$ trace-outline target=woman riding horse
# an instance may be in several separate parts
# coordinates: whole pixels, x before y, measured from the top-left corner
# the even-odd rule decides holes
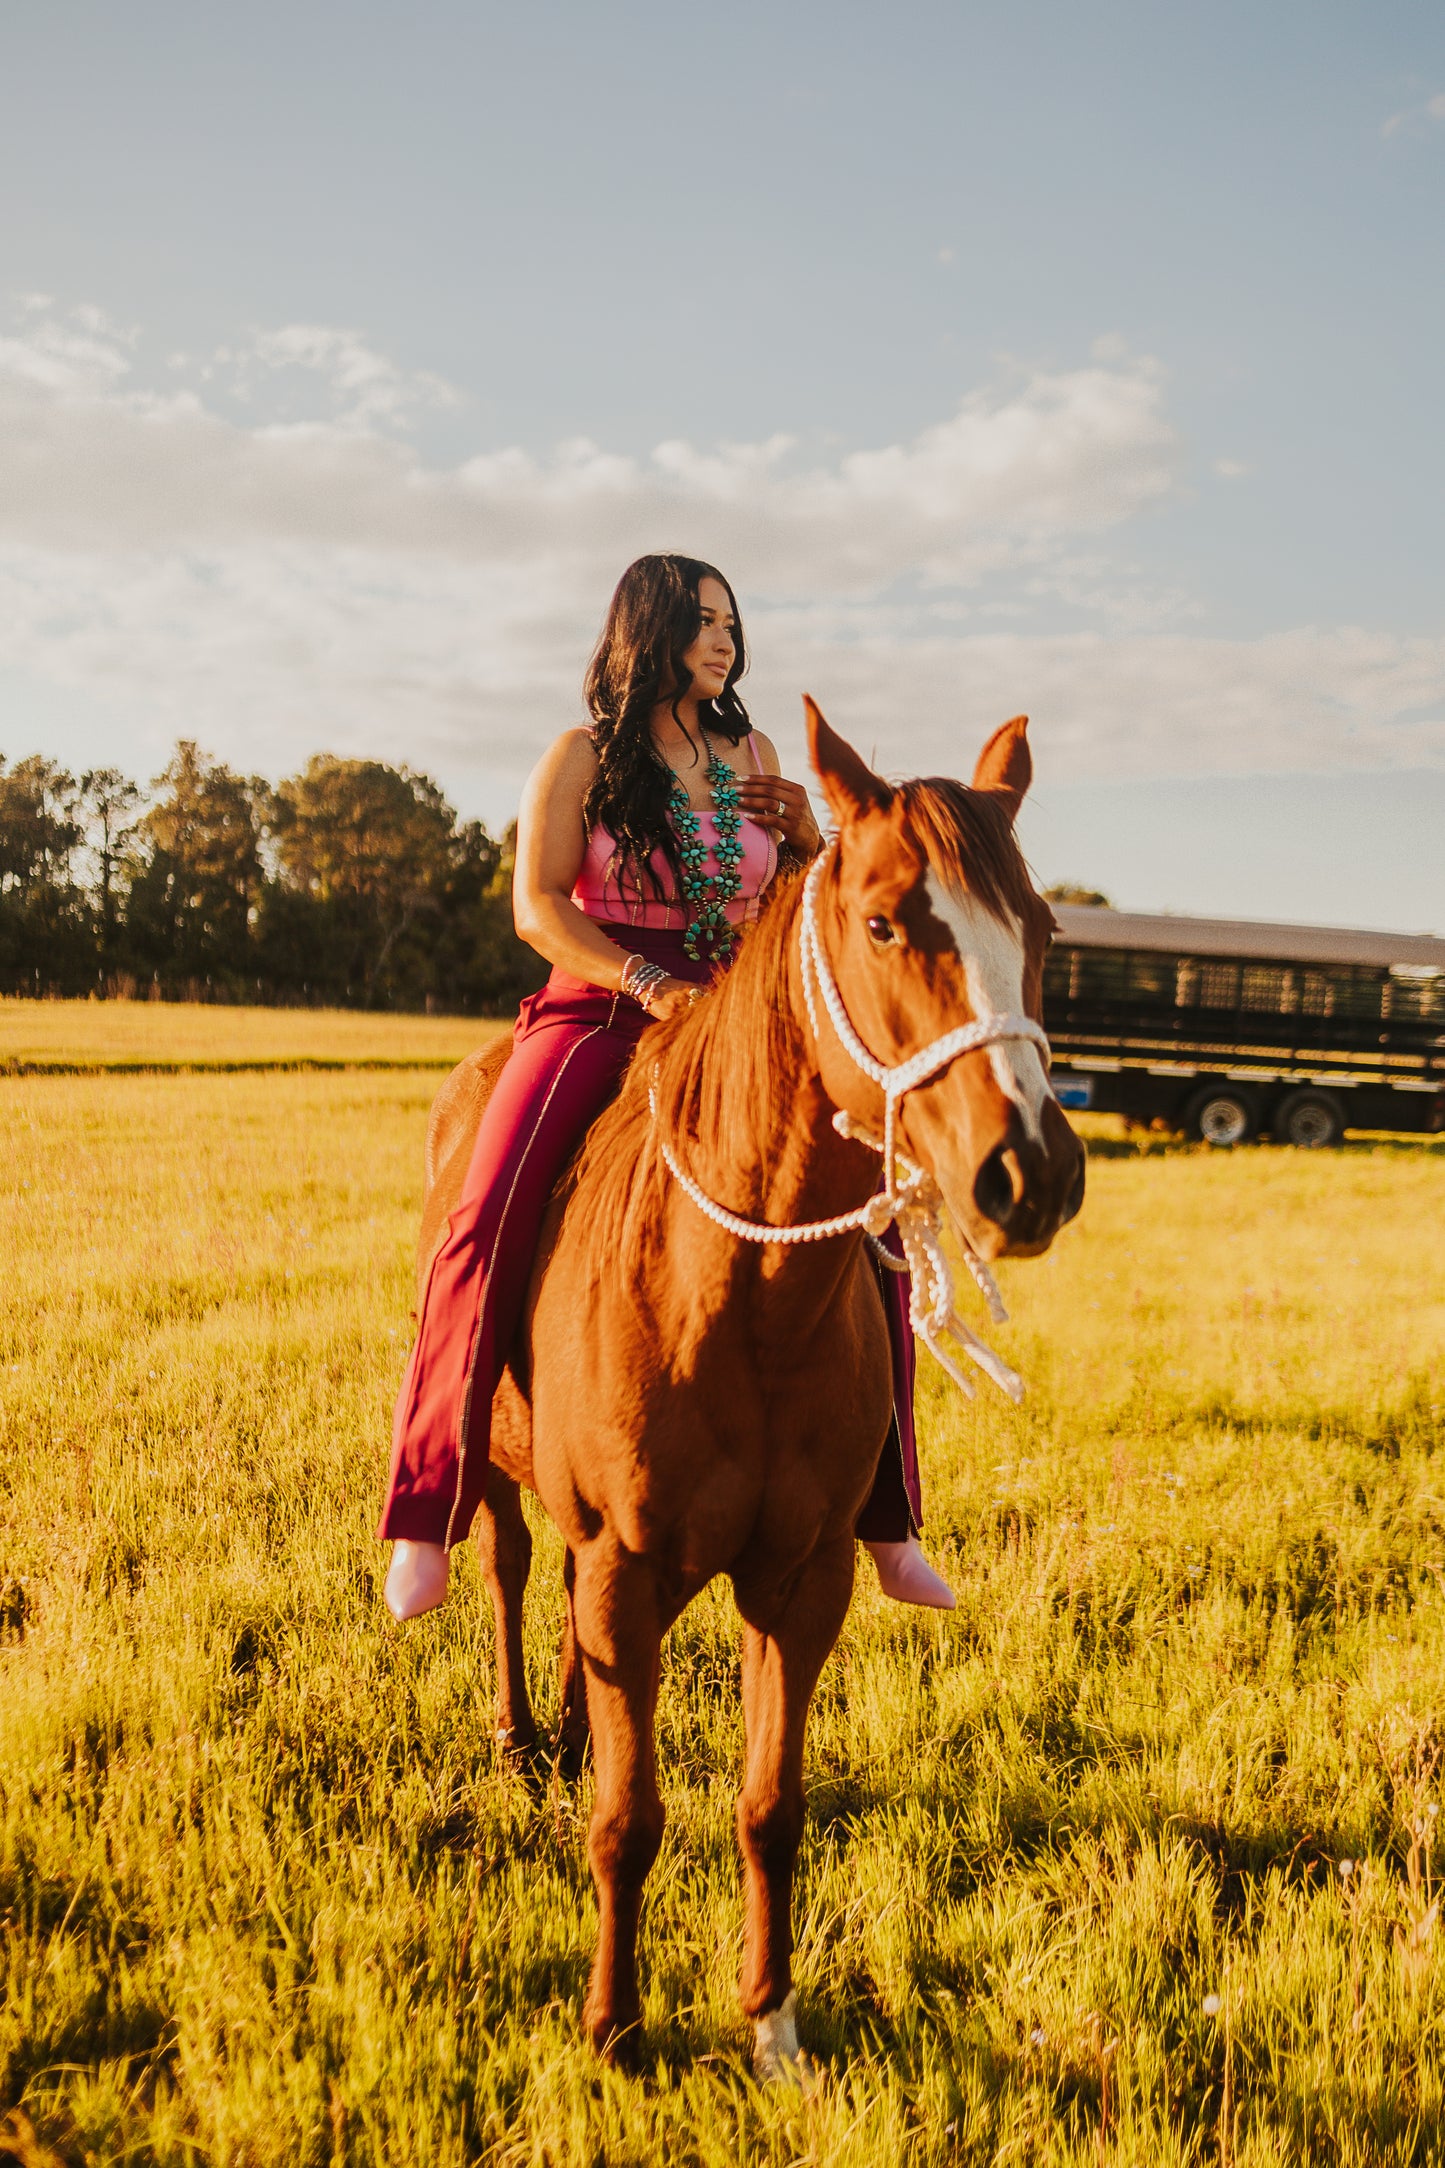
[[[378,1535],[395,1545],[384,1592],[395,1617],[406,1620],[444,1601],[451,1548],[465,1539],[485,1488],[491,1406],[523,1312],[544,1211],[555,1184],[619,1082],[650,1021],[674,1014],[726,967],[777,872],[809,863],[821,842],[804,786],[782,778],[773,745],[753,728],[735,688],[747,664],[742,628],[730,585],[707,563],[672,554],[639,558],[620,580],[586,682],[592,725],[563,733],[532,772],[520,809],[513,896],[517,930],[554,967],[545,989],[522,1004],[507,1059],[480,1123],[465,1183],[425,1282],[417,1334],[396,1408],[390,1487]],[[873,1492],[857,1524],[886,1594],[901,1601],[952,1609],[953,1594],[923,1558],[912,1406],[913,1358],[906,1275],[880,1275],[892,1351],[894,1416]]]

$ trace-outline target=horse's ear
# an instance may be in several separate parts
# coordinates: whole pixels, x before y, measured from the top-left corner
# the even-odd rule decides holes
[[[1027,716],[1017,716],[1000,726],[989,739],[978,758],[972,786],[975,790],[995,792],[1004,800],[1011,821],[1015,819],[1032,779],[1032,759],[1027,737]]]
[[[888,784],[867,766],[853,748],[832,729],[811,697],[803,695],[811,763],[817,775],[830,810],[840,825],[871,810],[884,810],[891,804],[893,794]]]

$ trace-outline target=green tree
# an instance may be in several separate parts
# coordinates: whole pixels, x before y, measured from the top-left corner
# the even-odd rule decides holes
[[[131,943],[138,959],[171,983],[210,979],[237,986],[251,974],[252,922],[262,887],[261,814],[269,794],[263,781],[244,778],[200,750],[194,741],[181,740],[169,765],[151,786],[160,795],[137,826],[144,859],[131,886],[128,917]]]
[[[457,839],[466,853],[472,849],[466,840],[473,829],[486,841],[486,856],[479,849],[466,862],[476,868],[475,889],[466,886],[467,909],[455,913],[450,924],[451,940],[442,992],[459,1005],[502,1014],[544,983],[549,968],[545,961],[516,935],[512,910],[512,880],[515,862],[516,821],[510,822],[499,844],[477,823],[470,824]]]
[[[95,869],[94,897],[97,921],[99,960],[102,969],[114,960],[117,944],[120,875],[128,859],[130,847],[136,835],[142,796],[136,784],[116,769],[107,767],[87,771],[81,778],[78,803]]]
[[[0,757],[0,975],[16,992],[71,988],[86,979],[90,947],[87,901],[75,878],[75,854],[83,836],[75,778],[59,764],[34,754],[10,766]]]
[[[153,803],[115,767],[89,769],[80,780],[39,755],[0,770],[0,985],[17,992],[85,991],[122,973],[154,978],[167,993],[200,988],[257,996],[503,1011],[542,982],[547,966],[517,939],[510,916],[515,824],[499,843],[479,820],[459,823],[435,780],[404,767],[319,755],[273,791],[263,780],[243,777],[184,739],[153,786]]]
[[[269,825],[285,900],[277,897],[267,961],[293,982],[301,971],[311,986],[371,1001],[417,1001],[436,989],[433,958],[456,858],[455,815],[436,782],[407,768],[322,754],[313,756],[302,773],[281,781],[271,799]],[[296,953],[297,936],[307,939],[307,954]]]
[[[1113,909],[1110,897],[1099,891],[1077,884],[1064,882],[1051,885],[1042,891],[1043,898],[1050,903],[1108,908]]]

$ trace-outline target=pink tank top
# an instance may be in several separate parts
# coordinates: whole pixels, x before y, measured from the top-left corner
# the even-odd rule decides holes
[[[651,928],[686,927],[690,909],[672,888],[672,874],[662,853],[654,852],[651,865],[664,889],[662,897],[653,892],[650,880],[639,885],[630,866],[612,867],[617,845],[609,830],[599,823],[591,830],[571,901],[591,919]],[[725,907],[728,922],[738,925],[755,919],[761,907],[761,899],[777,868],[777,847],[771,831],[744,816],[738,834],[742,860],[738,868],[739,892]],[[700,835],[709,852],[704,871],[710,880],[717,878],[715,815],[710,811],[697,811]],[[751,734],[746,739],[755,772],[762,773]]]

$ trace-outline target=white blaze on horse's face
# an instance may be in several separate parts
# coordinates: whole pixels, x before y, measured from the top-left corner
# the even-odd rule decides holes
[[[975,1017],[1022,1014],[1025,953],[1022,929],[1011,916],[1001,921],[975,897],[951,891],[931,869],[925,887],[935,916],[948,927],[964,967],[969,999]],[[986,1051],[1000,1090],[1019,1108],[1027,1137],[1034,1142],[1042,1141],[1042,1104],[1052,1093],[1038,1048],[1028,1040],[994,1042]]]

